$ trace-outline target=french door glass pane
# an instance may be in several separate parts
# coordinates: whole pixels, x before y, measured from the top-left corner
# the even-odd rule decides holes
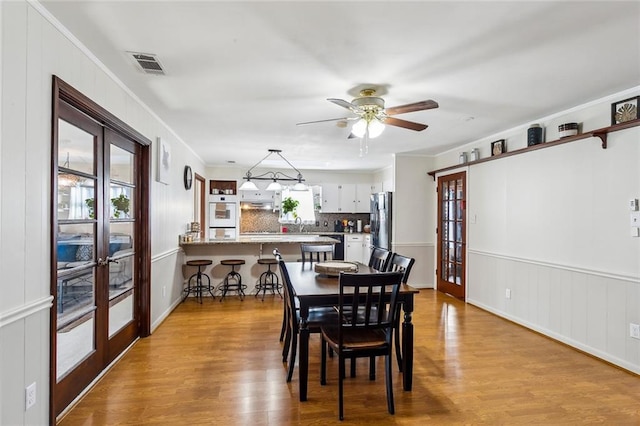
[[[111,201],[109,229],[109,256],[112,260],[109,264],[109,310],[108,321],[110,338],[134,319],[135,310],[134,263],[134,252],[133,241],[134,229],[135,193],[134,154],[110,143],[109,163],[110,167],[110,190],[109,197]]]
[[[111,181],[115,181],[123,183],[132,184],[134,183],[134,155],[131,153],[115,145],[110,145],[110,175]]]
[[[95,136],[63,120],[58,120],[58,171],[57,188],[58,192],[57,207],[58,231],[56,236],[57,271],[56,284],[57,316],[56,379],[60,380],[91,354],[95,351],[96,268],[96,207],[95,197],[96,191],[95,162]]]

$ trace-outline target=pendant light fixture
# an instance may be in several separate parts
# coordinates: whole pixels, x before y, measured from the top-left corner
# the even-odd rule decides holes
[[[302,191],[307,189],[307,186],[303,183],[304,179],[300,171],[295,167],[281,154],[281,150],[273,149],[268,149],[269,153],[257,163],[248,170],[243,178],[247,181],[240,186],[239,190],[259,190],[252,180],[268,180],[272,181],[269,185],[266,190],[273,191],[282,190],[282,186],[280,182],[296,182],[292,189],[296,191]],[[269,171],[259,175],[255,176],[252,175],[251,171],[266,159],[274,153],[287,163],[298,175],[294,177],[280,171]]]

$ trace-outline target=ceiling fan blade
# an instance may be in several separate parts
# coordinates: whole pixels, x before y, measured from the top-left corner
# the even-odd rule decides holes
[[[413,122],[392,117],[388,117],[384,120],[384,124],[400,127],[416,131],[421,131],[427,128],[429,126],[424,124]]]
[[[342,99],[330,98],[327,99],[327,100],[337,105],[341,106],[354,112],[358,111],[357,110],[355,106],[349,102]]]
[[[336,121],[346,120],[345,121],[352,119],[353,118],[347,117],[339,117],[341,118],[336,118],[320,120],[304,122],[296,123],[296,125],[302,125],[318,123]]]
[[[386,115],[394,115],[424,110],[436,108],[439,106],[438,103],[432,100],[427,100],[418,102],[399,106],[387,108],[385,110]]]

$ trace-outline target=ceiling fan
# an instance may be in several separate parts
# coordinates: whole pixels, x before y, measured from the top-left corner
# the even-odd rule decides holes
[[[302,125],[322,122],[337,121],[343,123],[353,120],[357,120],[353,126],[349,138],[357,137],[364,138],[374,138],[380,135],[384,129],[385,125],[390,125],[404,128],[416,131],[421,131],[427,128],[428,125],[396,118],[395,115],[412,112],[431,109],[439,107],[438,103],[432,100],[427,100],[395,107],[385,108],[384,98],[376,96],[376,90],[371,88],[367,88],[360,91],[360,96],[353,99],[351,103],[343,99],[329,98],[327,100],[349,110],[355,114],[355,117],[344,117],[322,120],[297,123],[298,125]]]

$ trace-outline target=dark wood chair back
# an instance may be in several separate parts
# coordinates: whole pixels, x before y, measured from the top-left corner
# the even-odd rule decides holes
[[[301,244],[300,247],[301,247],[302,261],[311,263],[325,261],[333,259],[334,251],[334,245],[330,244]]]
[[[398,306],[397,300],[403,272],[385,272],[370,274],[346,273],[340,273],[339,284],[340,288],[338,310],[338,318],[349,318],[349,321],[337,323],[329,326],[322,326],[321,384],[326,384],[326,345],[338,353],[339,359],[338,381],[339,419],[344,419],[344,400],[343,381],[345,374],[344,360],[349,358],[386,356],[385,372],[388,412],[394,414],[391,366],[392,342],[394,323]]]
[[[394,252],[387,265],[386,271],[403,271],[403,276],[402,283],[406,285],[413,265],[416,259],[400,255]]]
[[[379,271],[385,271],[389,260],[392,254],[391,252],[387,250],[382,248],[374,247],[371,254],[369,261],[369,266]]]

